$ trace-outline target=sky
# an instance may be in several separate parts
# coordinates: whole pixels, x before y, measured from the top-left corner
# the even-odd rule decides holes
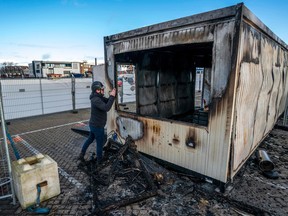
[[[281,39],[288,45],[288,15],[288,0],[244,0],[240,1],[232,0],[0,0],[0,64],[4,62],[12,62],[18,65],[27,65],[34,60],[53,61],[87,61],[94,64],[96,57],[98,63],[104,63],[104,50],[103,37],[179,18],[230,6],[243,2],[251,11]]]

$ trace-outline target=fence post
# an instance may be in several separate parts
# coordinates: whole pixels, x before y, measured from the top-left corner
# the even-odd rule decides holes
[[[13,201],[13,205],[15,205],[16,204],[14,188],[12,175],[11,162],[8,147],[6,131],[6,123],[4,115],[3,104],[2,91],[1,80],[0,83],[0,107],[1,125],[3,135],[3,139],[5,151],[6,157],[6,161],[8,168],[9,177],[9,181],[7,181],[7,185],[8,184],[10,180],[10,185],[12,194],[11,194],[1,197],[0,198],[12,197]],[[2,185],[2,181],[1,180],[0,188],[1,190]],[[5,157],[4,156],[3,159],[3,163],[5,159]]]
[[[72,113],[78,113],[77,109],[76,111],[75,95],[75,77],[72,73],[71,78],[71,87],[72,101]]]
[[[286,99],[286,103],[283,119],[283,124],[284,126],[288,126],[288,96]]]
[[[41,101],[42,115],[44,115],[44,110],[43,95],[42,84],[41,79],[43,78],[39,77],[40,87],[40,93]]]

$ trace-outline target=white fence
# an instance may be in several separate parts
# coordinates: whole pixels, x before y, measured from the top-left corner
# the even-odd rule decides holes
[[[5,119],[7,120],[39,115],[47,114],[65,111],[73,110],[72,91],[72,79],[12,79],[10,80],[1,80],[3,102]],[[89,96],[91,92],[91,88],[92,78],[75,78],[75,109],[90,108],[90,103]]]

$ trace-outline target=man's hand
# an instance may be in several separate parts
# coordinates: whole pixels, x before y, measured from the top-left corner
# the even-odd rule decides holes
[[[116,89],[114,87],[110,93],[110,97],[111,96],[115,97],[116,93]]]

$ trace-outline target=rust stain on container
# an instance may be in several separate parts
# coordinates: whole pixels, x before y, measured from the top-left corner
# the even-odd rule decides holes
[[[147,134],[148,130],[148,125],[147,121],[145,121],[143,122],[144,128],[143,126],[144,132],[144,136],[147,136],[148,132]]]
[[[158,135],[159,137],[160,133],[160,125],[155,125],[154,123],[153,128],[153,133]]]
[[[173,144],[178,145],[180,143],[179,136],[174,134],[174,136],[172,140]]]

